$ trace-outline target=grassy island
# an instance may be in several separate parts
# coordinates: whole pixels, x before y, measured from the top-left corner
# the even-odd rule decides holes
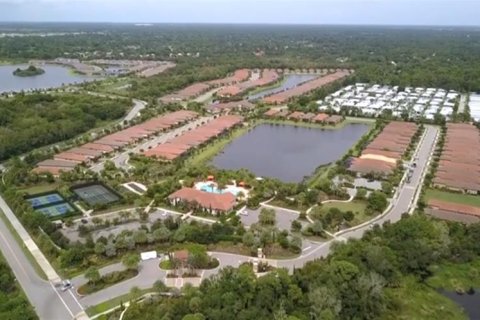
[[[45,70],[41,68],[30,65],[28,68],[24,69],[17,68],[13,73],[13,75],[21,77],[28,77],[33,76],[40,75],[45,73]]]

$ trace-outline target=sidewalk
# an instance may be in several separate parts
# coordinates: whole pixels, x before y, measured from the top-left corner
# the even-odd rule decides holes
[[[18,219],[5,201],[1,196],[0,199],[0,207],[9,221],[15,229],[27,248],[31,253],[39,265],[46,275],[49,281],[55,284],[61,282],[61,279],[54,269],[33,240]]]

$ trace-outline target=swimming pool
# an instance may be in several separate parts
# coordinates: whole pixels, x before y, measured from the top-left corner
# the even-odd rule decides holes
[[[199,182],[195,184],[195,188],[198,190],[204,191],[205,192],[219,194],[230,193],[237,197],[240,192],[247,194],[247,192],[245,188],[234,186],[236,185],[228,185],[223,189],[219,189],[216,183],[212,182]]]

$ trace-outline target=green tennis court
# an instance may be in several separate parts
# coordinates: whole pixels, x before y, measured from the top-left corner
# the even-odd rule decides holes
[[[120,197],[101,184],[94,184],[92,185],[77,187],[72,188],[72,191],[80,198],[87,203],[92,206],[112,203],[118,201]]]

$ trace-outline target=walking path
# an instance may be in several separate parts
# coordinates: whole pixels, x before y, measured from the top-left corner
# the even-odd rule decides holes
[[[39,290],[57,294],[51,299],[61,299],[61,304],[52,305],[51,301],[43,299],[46,294],[39,293],[38,288],[32,288],[31,282],[46,284],[31,270],[23,275],[16,268],[24,269],[18,259],[27,260],[20,248],[11,248],[17,244],[14,239],[5,239],[1,236],[0,246],[3,252],[13,253],[13,259],[11,254],[6,254],[7,260],[12,267],[23,288],[39,314],[43,315],[54,312],[48,318],[41,316],[42,319],[70,319],[64,313],[68,313],[72,317],[80,313],[84,318],[83,309],[89,306],[93,306],[129,292],[131,288],[135,286],[141,289],[151,288],[156,281],[165,279],[166,271],[160,269],[158,259],[141,262],[139,275],[133,278],[82,298],[77,298],[71,290],[60,294],[50,282],[51,289],[41,284]],[[327,256],[333,243],[338,240],[343,241],[350,238],[359,238],[375,224],[382,224],[387,221],[395,222],[399,220],[403,214],[409,212],[416,206],[419,191],[427,170],[439,131],[437,127],[427,126],[413,157],[418,159],[416,168],[414,168],[410,182],[406,182],[405,175],[401,182],[389,207],[383,214],[363,224],[333,234],[334,239],[320,244],[313,249],[309,248],[299,256],[295,258],[282,260],[264,259],[272,266],[285,268],[291,271],[302,266],[312,260]],[[23,234],[22,238],[33,252],[38,251],[35,256],[43,267],[51,280],[59,281],[58,276],[33,241],[5,202],[0,196],[0,206],[12,222]],[[203,278],[214,275],[222,268],[228,266],[238,267],[241,263],[249,261],[252,257],[219,252],[211,252],[210,255],[220,260],[220,266],[212,270],[205,270],[202,274]],[[101,273],[106,273],[124,268],[121,264],[115,264],[101,269]],[[71,280],[75,285],[80,284],[86,279],[81,276]],[[262,206],[274,207],[263,202]],[[63,317],[58,317],[57,312],[63,313]],[[2,231],[2,223],[0,219],[0,231]],[[28,263],[28,269],[34,269]],[[298,213],[298,211],[288,209],[292,212]],[[41,296],[40,302],[37,295]],[[71,297],[67,300],[69,293]],[[28,279],[30,277],[37,280]]]

